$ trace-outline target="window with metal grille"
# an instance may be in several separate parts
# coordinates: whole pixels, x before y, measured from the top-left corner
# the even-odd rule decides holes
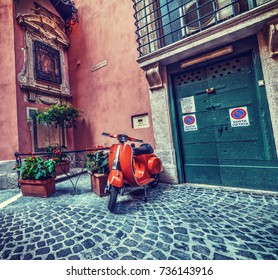
[[[272,0],[132,0],[134,4],[134,8],[135,12],[134,16],[136,20],[135,24],[137,37],[139,56],[143,56],[153,52],[161,48],[213,26],[258,6],[270,1]]]

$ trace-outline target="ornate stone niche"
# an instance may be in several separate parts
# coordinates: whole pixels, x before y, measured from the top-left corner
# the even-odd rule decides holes
[[[71,96],[66,74],[66,65],[65,61],[66,51],[70,44],[69,40],[65,33],[64,23],[62,19],[35,2],[35,7],[31,13],[17,15],[17,20],[24,30],[24,59],[23,66],[18,75],[18,79],[21,88],[25,95],[25,101],[37,103],[43,103],[48,105],[57,103],[61,99],[65,101],[71,100]]]

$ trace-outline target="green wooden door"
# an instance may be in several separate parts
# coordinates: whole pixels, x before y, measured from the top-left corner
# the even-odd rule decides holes
[[[269,112],[266,103],[261,101],[257,94],[257,84],[254,71],[252,54],[250,53],[202,66],[173,76],[175,98],[178,121],[179,138],[181,143],[182,163],[186,182],[213,184],[217,185],[249,187],[276,190],[276,181],[278,172],[275,152],[271,152],[269,135],[265,135],[268,130],[265,112]]]

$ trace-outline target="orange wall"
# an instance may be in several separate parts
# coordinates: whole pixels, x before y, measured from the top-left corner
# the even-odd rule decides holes
[[[79,14],[79,22],[73,26],[73,30],[70,37],[71,41],[68,58],[69,64],[70,85],[74,104],[84,111],[83,119],[78,123],[78,127],[75,131],[75,148],[88,148],[95,145],[112,144],[115,140],[101,136],[102,131],[114,133],[125,133],[133,137],[140,138],[153,145],[154,143],[149,99],[148,86],[143,72],[136,61],[138,56],[134,22],[132,1],[120,0],[99,0],[93,1],[89,0],[75,1]],[[138,129],[132,129],[131,122],[131,115],[149,113],[150,128]],[[91,73],[91,67],[105,60],[107,61],[108,65]]]
[[[14,35],[13,1],[0,0],[0,17],[2,29],[0,33],[0,60],[1,64],[0,71],[0,123],[1,127],[0,140],[0,160],[5,160],[14,159],[14,153],[18,148],[17,116],[16,97],[16,81],[15,64]]]

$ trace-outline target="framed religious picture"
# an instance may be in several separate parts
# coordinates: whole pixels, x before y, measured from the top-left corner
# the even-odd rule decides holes
[[[40,41],[36,40],[35,42],[34,40],[34,46],[35,68],[35,79],[38,80],[50,83],[59,84],[63,83],[62,82],[61,67],[60,56],[60,51]]]

